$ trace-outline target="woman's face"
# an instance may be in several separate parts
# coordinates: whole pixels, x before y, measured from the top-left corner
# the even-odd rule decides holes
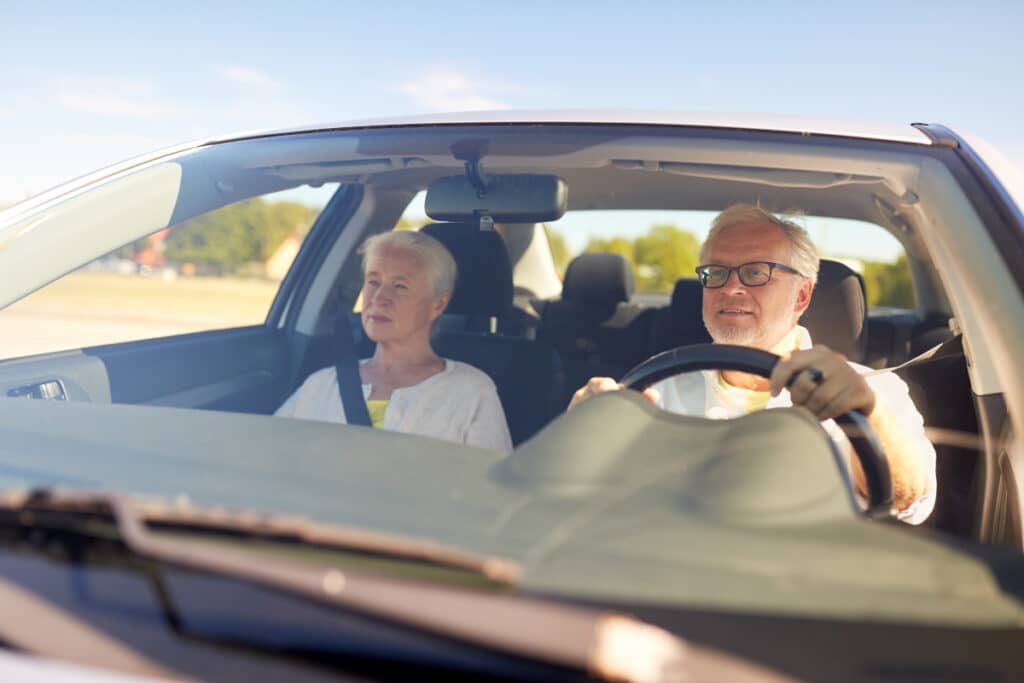
[[[376,342],[401,342],[421,337],[425,340],[429,339],[430,326],[443,311],[448,299],[447,293],[435,299],[429,276],[423,260],[415,251],[399,248],[381,247],[368,254],[364,273],[362,323],[368,337]]]

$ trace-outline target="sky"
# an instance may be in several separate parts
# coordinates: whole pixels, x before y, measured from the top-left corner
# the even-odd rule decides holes
[[[20,200],[82,174],[154,149],[213,135],[360,118],[476,109],[621,108],[797,114],[901,123],[935,121],[980,135],[1024,169],[1024,129],[1018,122],[1024,103],[1024,2],[980,0],[969,2],[733,2],[532,2],[343,2],[207,2],[93,3],[0,2],[0,203]]]

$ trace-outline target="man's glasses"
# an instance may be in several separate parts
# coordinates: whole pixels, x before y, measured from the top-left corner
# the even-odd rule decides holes
[[[731,267],[720,265],[702,265],[695,268],[703,288],[721,288],[726,284],[732,272],[736,271],[739,279],[742,284],[749,287],[764,286],[771,280],[773,273],[776,269],[797,275],[802,275],[796,270],[783,264],[772,262],[748,262],[735,267]]]

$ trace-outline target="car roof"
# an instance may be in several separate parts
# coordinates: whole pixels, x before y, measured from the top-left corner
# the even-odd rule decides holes
[[[206,146],[253,138],[344,130],[444,125],[547,124],[670,126],[731,130],[791,133],[807,136],[822,136],[916,144],[926,146],[933,144],[931,137],[913,125],[772,114],[673,111],[665,110],[566,109],[562,110],[501,110],[437,113],[357,120],[280,129],[266,129],[213,136],[155,150],[94,171],[51,188],[4,210],[6,216],[12,219],[57,197],[68,194],[95,181],[158,159]]]
[[[345,130],[442,125],[507,124],[542,124],[669,126],[789,133],[810,136],[824,136],[916,144],[926,146],[933,144],[931,137],[913,125],[786,115],[742,113],[694,112],[660,110],[569,109],[565,110],[506,110],[436,113],[310,125],[292,128],[259,130],[214,136],[152,151],[97,170],[59,185],[5,209],[6,216],[12,219],[57,197],[68,194],[92,182],[155,160],[201,147],[260,137]]]
[[[220,142],[262,135],[287,134],[356,128],[441,125],[510,124],[544,123],[561,124],[601,124],[675,126],[778,132],[842,137],[929,145],[933,140],[913,125],[888,122],[771,114],[658,110],[570,109],[566,110],[496,110],[440,113],[355,120],[274,130],[264,130],[217,137],[204,142]]]

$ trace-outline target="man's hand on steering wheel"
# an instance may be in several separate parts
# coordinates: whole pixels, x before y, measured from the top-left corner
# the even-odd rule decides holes
[[[837,392],[819,395],[816,400],[826,399],[823,411],[838,406],[847,411],[835,416],[837,423],[854,431],[848,435],[863,477],[863,487],[868,499],[867,514],[873,517],[891,517],[893,499],[892,476],[883,447],[874,429],[860,409],[874,409],[874,395],[859,376],[851,378],[846,372],[857,374],[840,355],[824,347],[797,353],[785,360],[790,369],[775,373],[783,359],[772,353],[750,347],[721,344],[702,344],[675,348],[652,357],[625,373],[620,383],[608,378],[594,378],[575,394],[571,406],[593,395],[624,388],[640,391],[650,400],[657,402],[657,397],[648,393],[650,387],[663,379],[699,370],[732,370],[768,378],[771,386],[779,392],[789,377],[807,375],[815,389],[806,388],[800,396],[806,402],[832,379],[839,378],[828,387],[829,392],[838,387]]]
[[[833,418],[856,409],[866,416],[870,416],[874,410],[876,401],[874,393],[864,378],[849,364],[844,356],[821,344],[808,349],[796,351],[778,362],[771,373],[771,394],[775,396],[788,385],[792,403],[806,408],[822,421]]]
[[[587,384],[582,387],[575,392],[567,409],[572,409],[582,401],[593,396],[611,391],[621,390],[625,388],[624,385],[609,377],[594,377],[589,380]],[[646,388],[641,393],[653,403],[657,404],[660,397],[658,391],[652,388]]]

